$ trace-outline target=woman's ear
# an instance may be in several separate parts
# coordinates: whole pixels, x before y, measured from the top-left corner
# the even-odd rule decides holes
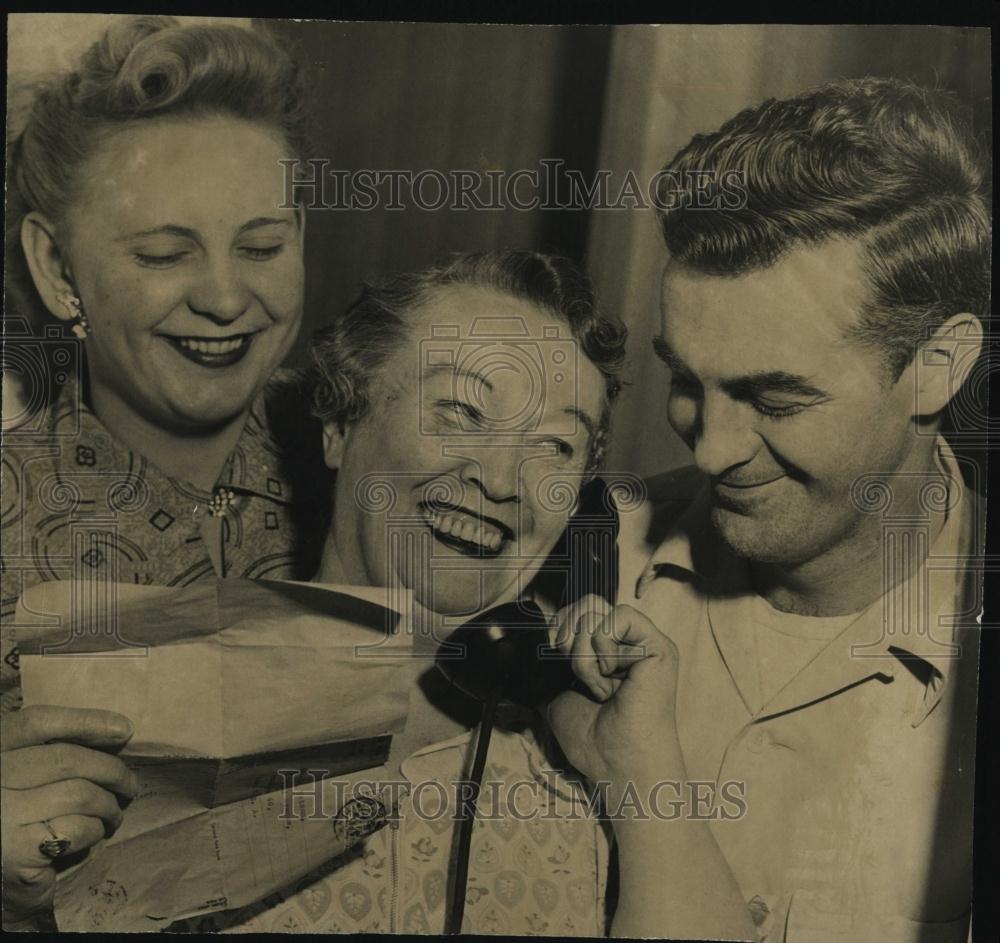
[[[53,223],[40,213],[30,212],[24,218],[21,225],[21,244],[36,289],[47,309],[56,317],[65,321],[73,320],[74,313],[61,299],[64,295],[76,295],[76,288],[67,276],[68,261],[56,238],[56,229]]]
[[[333,420],[324,421],[322,428],[324,463],[332,470],[337,470],[341,464],[349,430],[340,423]]]
[[[943,323],[926,342],[919,346],[915,360],[916,378],[916,416],[930,416],[940,413],[957,393],[980,357],[984,340],[982,322],[972,313],[961,313],[953,316]]]

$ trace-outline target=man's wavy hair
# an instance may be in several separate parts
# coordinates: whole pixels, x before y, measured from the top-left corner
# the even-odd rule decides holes
[[[408,339],[408,325],[413,315],[438,292],[451,286],[472,286],[500,292],[533,303],[567,324],[581,351],[601,372],[605,388],[605,405],[598,428],[591,440],[587,464],[588,473],[596,470],[603,460],[610,423],[611,404],[620,390],[627,332],[622,323],[598,312],[589,278],[571,261],[562,257],[527,251],[505,252],[458,254],[418,272],[394,274],[364,287],[356,300],[330,324],[316,333],[312,339],[309,378],[313,391],[313,414],[323,422],[334,421],[342,427],[365,417],[372,403],[372,387],[380,382],[382,368],[393,353]]]
[[[895,382],[932,331],[955,313],[972,312],[986,324],[989,316],[990,201],[987,167],[967,120],[946,95],[893,79],[840,80],[787,100],[768,100],[731,118],[715,132],[697,135],[664,168],[658,196],[660,223],[671,257],[682,265],[710,275],[735,276],[772,265],[790,249],[836,237],[860,239],[871,296],[850,334],[881,354],[891,379]],[[745,204],[734,209],[733,183],[745,187]],[[718,196],[719,208],[699,208]]]

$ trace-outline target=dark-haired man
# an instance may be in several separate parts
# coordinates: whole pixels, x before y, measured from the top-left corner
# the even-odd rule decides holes
[[[694,139],[668,165],[664,181],[696,181],[702,191],[672,192],[660,217],[670,255],[662,287],[662,331],[655,348],[672,372],[668,420],[692,449],[695,466],[654,480],[652,514],[629,548],[621,601],[641,609],[670,634],[680,650],[677,720],[689,778],[745,789],[746,815],[711,823],[715,837],[734,874],[761,939],[797,941],[964,941],[969,915],[979,584],[970,561],[982,546],[983,532],[959,464],[940,432],[943,414],[979,354],[988,307],[989,221],[984,179],[969,138],[940,97],[894,80],[837,82],[791,100],[767,102]],[[730,180],[741,178],[747,204],[705,209],[704,180]]]

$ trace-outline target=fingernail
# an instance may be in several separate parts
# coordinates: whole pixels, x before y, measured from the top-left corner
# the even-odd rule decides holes
[[[111,721],[110,726],[110,735],[116,739],[126,739],[132,736],[134,728],[130,720],[124,717],[119,717]]]

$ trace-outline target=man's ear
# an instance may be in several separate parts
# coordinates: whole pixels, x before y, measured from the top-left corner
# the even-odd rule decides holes
[[[961,313],[953,316],[943,323],[928,340],[920,345],[914,362],[916,401],[915,416],[932,416],[942,411],[957,393],[978,360],[984,343],[983,326],[979,318],[970,313]]]
[[[39,295],[48,310],[56,317],[65,321],[72,320],[72,313],[60,300],[60,296],[67,294],[76,295],[76,289],[68,275],[69,270],[68,261],[56,238],[56,228],[48,218],[37,212],[30,212],[24,218],[21,225],[21,243],[32,278]]]
[[[349,430],[336,421],[329,420],[323,423],[322,432],[324,460],[327,467],[336,471],[341,465]]]

